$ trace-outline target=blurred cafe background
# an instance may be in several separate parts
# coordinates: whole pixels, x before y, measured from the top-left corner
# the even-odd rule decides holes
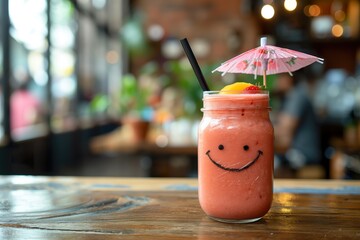
[[[150,0],[0,0],[0,174],[64,175],[89,176],[197,177],[197,127],[201,117],[202,91],[179,43],[179,39],[188,38],[211,89],[218,90],[227,84],[237,81],[258,82],[262,79],[247,75],[220,74],[210,72],[222,62],[245,51],[258,46],[260,37],[267,36],[269,44],[305,52],[325,59],[323,66],[317,63],[294,73],[294,79],[301,78],[308,83],[310,104],[314,110],[319,136],[318,157],[316,162],[296,165],[277,163],[275,177],[306,178],[329,178],[354,179],[360,177],[360,1],[354,0]],[[268,81],[271,97],[271,117],[275,124],[282,109],[287,91],[281,85],[281,75],[270,75]],[[280,145],[275,149],[277,155],[286,154],[289,150]]]

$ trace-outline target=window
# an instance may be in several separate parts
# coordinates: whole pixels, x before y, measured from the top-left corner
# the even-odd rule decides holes
[[[73,130],[77,127],[76,112],[77,83],[76,74],[76,54],[75,50],[76,34],[76,21],[74,11],[75,9],[70,1],[56,0],[50,0],[50,7],[51,24],[50,33],[50,72],[52,81],[51,88],[51,104],[52,102],[51,126],[54,132],[61,132]]]
[[[1,78],[0,83],[0,145],[3,145],[5,142],[4,121],[4,107],[3,80],[3,46],[2,42],[3,36],[3,31],[0,30],[0,80]],[[2,5],[0,5],[0,26],[3,26],[3,12]]]
[[[47,63],[46,54],[48,45],[47,36],[47,0],[40,0],[34,5],[32,1],[22,0],[13,0],[9,2],[10,32],[10,60],[11,76],[9,76],[10,86],[10,125],[12,138],[16,141],[43,135],[47,133],[47,127],[45,123],[47,109],[48,109],[46,97],[46,87],[48,80],[48,76],[46,67]]]

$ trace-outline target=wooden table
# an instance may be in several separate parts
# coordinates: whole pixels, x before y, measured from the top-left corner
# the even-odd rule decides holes
[[[206,217],[200,208],[197,197],[197,179],[151,178],[107,178],[59,177],[2,176],[0,180],[0,239],[360,239],[360,181],[316,180],[275,180],[275,192],[273,205],[269,213],[258,222],[247,224],[229,224],[216,222]]]

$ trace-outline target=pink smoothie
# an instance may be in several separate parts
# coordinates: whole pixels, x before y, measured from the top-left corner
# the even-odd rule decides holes
[[[226,221],[245,220],[253,221],[265,215],[270,208],[272,202],[273,186],[273,166],[274,152],[273,148],[274,134],[272,125],[269,118],[269,99],[268,94],[263,92],[255,94],[204,94],[204,115],[199,128],[198,148],[199,174],[199,198],[200,204],[205,213],[211,217]]]

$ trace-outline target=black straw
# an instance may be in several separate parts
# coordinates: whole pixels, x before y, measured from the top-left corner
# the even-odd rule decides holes
[[[188,59],[194,71],[200,85],[203,91],[208,91],[210,90],[202,73],[197,61],[189,44],[187,39],[185,37],[184,39],[180,40],[181,44]]]

